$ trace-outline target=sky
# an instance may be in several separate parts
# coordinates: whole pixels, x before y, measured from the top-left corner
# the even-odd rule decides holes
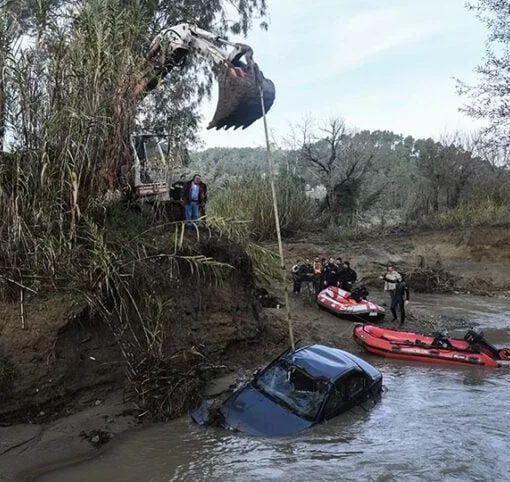
[[[320,123],[332,117],[342,117],[351,128],[388,130],[416,137],[439,138],[442,134],[476,129],[477,123],[458,110],[467,100],[457,95],[455,77],[467,82],[476,82],[474,70],[483,57],[487,30],[474,14],[466,9],[464,0],[269,0],[269,31],[263,31],[256,26],[245,39],[236,39],[252,46],[255,58],[266,77],[272,79],[276,87],[276,100],[267,117],[272,139],[279,143],[289,136],[290,130],[308,116]],[[208,131],[205,127],[214,114],[217,97],[216,88],[210,101],[203,101],[202,112],[204,118],[201,133],[204,147],[224,146],[255,147],[265,145],[262,121],[258,121],[245,130]]]

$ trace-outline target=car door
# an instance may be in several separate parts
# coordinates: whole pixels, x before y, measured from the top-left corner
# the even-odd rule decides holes
[[[368,381],[362,373],[356,372],[352,372],[336,381],[330,391],[329,396],[324,406],[322,413],[322,418],[328,420],[348,410],[355,405],[361,402],[365,394]]]

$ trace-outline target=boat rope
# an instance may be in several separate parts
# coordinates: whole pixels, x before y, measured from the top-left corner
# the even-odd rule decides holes
[[[268,130],[264,101],[262,85],[259,74],[257,69],[256,75],[259,89],[262,113],[266,145],[266,154],[269,170],[269,176],[272,194],[276,233],[280,258],[281,278],[284,285],[284,298],[290,343],[292,350],[295,351],[295,347],[292,320],[291,318],[287,279],[287,275],[281,235],[279,215],[276,194],[275,181],[274,164],[271,152]]]

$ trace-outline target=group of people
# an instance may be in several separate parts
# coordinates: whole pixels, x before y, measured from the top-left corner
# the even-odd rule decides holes
[[[312,263],[309,259],[303,260],[298,260],[292,268],[293,288],[293,294],[296,295],[300,294],[302,284],[306,282],[313,284],[316,295],[322,290],[330,286],[337,287],[352,293],[354,284],[357,280],[357,274],[355,270],[351,268],[350,263],[339,258],[330,257],[329,259],[317,257]],[[396,321],[399,319],[402,325],[406,318],[405,308],[409,301],[409,288],[403,276],[388,264],[386,273],[378,278],[384,281],[384,291],[390,294],[391,301],[390,310],[393,317],[392,321]]]
[[[308,260],[298,260],[292,268],[293,286],[293,293],[296,295],[300,293],[302,282],[312,282],[317,295],[321,290],[331,286],[335,286],[350,292],[357,279],[357,273],[350,267],[350,263],[339,258],[330,257],[329,259],[316,257],[313,263]]]
[[[172,184],[170,194],[172,199],[181,203],[184,207],[184,211],[186,223],[186,227],[191,228],[197,225],[199,217],[204,216],[205,214],[205,208],[207,201],[207,185],[201,181],[201,175],[195,174],[191,180],[186,181],[186,175],[181,175],[180,179]]]

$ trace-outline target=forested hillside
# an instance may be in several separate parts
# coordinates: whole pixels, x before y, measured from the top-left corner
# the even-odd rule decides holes
[[[427,221],[440,218],[444,224],[466,215],[466,222],[487,221],[490,216],[496,217],[504,211],[510,199],[507,188],[510,178],[509,167],[491,158],[476,139],[458,135],[446,137],[439,141],[431,139],[417,139],[387,131],[356,131],[348,128],[342,120],[335,119],[318,128],[312,125],[301,126],[302,140],[291,148],[273,148],[273,156],[281,178],[291,176],[295,188],[303,190],[324,185],[326,196],[318,207],[319,212],[334,222],[363,223],[373,214],[386,221]],[[267,171],[266,151],[262,148],[213,148],[193,153],[190,169],[201,173],[213,187],[212,196],[232,190],[232,183],[239,182],[247,189],[253,176]]]

